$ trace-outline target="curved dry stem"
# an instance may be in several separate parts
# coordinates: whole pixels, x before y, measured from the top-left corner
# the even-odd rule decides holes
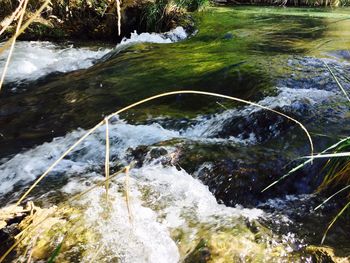
[[[43,178],[47,176],[50,171],[66,156],[72,151],[94,131],[105,123],[105,120],[108,120],[113,117],[119,115],[119,114],[137,106],[156,99],[169,96],[183,94],[194,94],[215,97],[223,98],[239,102],[257,107],[274,113],[284,117],[299,125],[301,129],[305,132],[306,136],[309,141],[311,152],[311,156],[313,156],[314,150],[313,142],[311,137],[308,131],[304,125],[298,121],[291,117],[283,113],[259,104],[238,98],[230,96],[210,92],[190,90],[178,90],[180,91],[175,91],[163,93],[144,99],[123,108],[109,115],[103,120],[91,129],[75,143],[65,152],[39,177],[25,193],[17,202],[16,205],[19,205],[25,198]]]
[[[305,133],[309,141],[310,145],[311,152],[311,156],[313,156],[314,150],[313,142],[310,134],[306,128],[302,123],[291,117],[281,112],[256,103],[252,102],[242,99],[226,95],[215,93],[202,91],[190,90],[182,90],[178,91],[168,92],[153,96],[137,102],[126,107],[108,116],[108,118],[109,118],[113,117],[134,107],[159,98],[173,95],[184,94],[193,94],[210,96],[223,98],[239,102],[260,108],[277,114],[286,118],[292,121],[298,125],[300,126],[300,127]]]

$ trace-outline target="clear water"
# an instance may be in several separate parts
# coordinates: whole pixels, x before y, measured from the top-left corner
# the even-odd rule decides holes
[[[350,9],[324,9],[237,7],[233,8],[209,8],[205,13],[195,15],[199,31],[185,40],[187,34],[180,28],[166,34],[135,34],[112,50],[70,47],[66,49],[51,43],[20,43],[1,98],[0,114],[1,138],[0,192],[2,205],[15,201],[28,185],[36,178],[73,143],[104,116],[136,100],[162,92],[183,89],[196,89],[221,93],[254,101],[271,108],[282,111],[300,120],[312,133],[317,151],[322,150],[340,137],[349,134],[350,126],[347,102],[326,68],[324,62],[331,67],[346,89],[350,88],[347,76],[350,71],[348,49],[350,42]],[[110,122],[111,164],[113,171],[136,160],[138,164],[129,174],[130,212],[125,201],[125,174],[113,180],[110,191],[111,203],[106,217],[104,187],[98,187],[79,200],[67,205],[76,208],[85,228],[89,230],[83,243],[67,247],[61,259],[66,259],[73,254],[81,261],[90,261],[96,250],[100,251],[96,261],[145,262],[195,262],[206,257],[205,251],[211,251],[211,260],[270,262],[307,262],[311,258],[303,249],[310,244],[318,244],[324,230],[336,209],[336,203],[317,213],[312,210],[323,199],[313,193],[319,181],[318,172],[323,163],[317,163],[266,194],[259,193],[263,188],[290,169],[289,162],[300,156],[308,154],[310,150],[306,137],[298,127],[283,119],[254,107],[212,98],[189,95],[178,95],[147,104],[120,116]],[[29,199],[45,206],[52,204],[67,206],[63,201],[102,180],[104,175],[105,128],[101,127],[60,163],[34,191]],[[350,251],[347,235],[348,223],[342,222],[325,242],[344,255]],[[26,65],[23,61],[33,64],[37,68],[25,74]],[[79,228],[65,239],[73,241]],[[44,53],[43,59],[32,58]],[[64,234],[57,230],[57,237]]]

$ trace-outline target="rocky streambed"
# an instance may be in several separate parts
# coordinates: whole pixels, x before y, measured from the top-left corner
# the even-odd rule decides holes
[[[35,203],[27,208],[1,210],[8,217],[0,218],[3,227],[0,234],[7,239],[6,248],[21,238],[18,234],[25,230],[28,234],[8,256],[6,260],[21,259],[69,261],[164,262],[347,262],[349,255],[349,224],[346,217],[340,218],[321,247],[320,242],[327,225],[342,205],[343,199],[334,199],[318,210],[314,210],[330,193],[315,193],[323,177],[324,161],[314,161],[266,191],[262,190],[304,160],[298,158],[310,154],[310,146],[304,132],[294,123],[280,116],[256,107],[214,98],[186,94],[166,98],[132,110],[110,120],[109,129],[111,176],[121,168],[121,172],[110,180],[107,202],[105,188],[105,126],[100,127],[59,163],[24,201]],[[350,84],[347,78],[350,70],[345,46],[348,42],[348,9],[340,9],[330,16],[325,12],[303,9],[247,8],[213,8],[197,18],[198,32],[185,40],[181,30],[162,35],[134,35],[139,41],[125,40],[125,44],[109,50],[83,49],[76,47],[46,49],[51,61],[68,52],[82,53],[86,58],[74,61],[80,69],[57,70],[66,60],[52,64],[52,71],[46,72],[48,64],[32,63],[31,56],[25,57],[25,62],[34,64],[38,68],[21,80],[13,70],[13,79],[9,78],[1,98],[0,119],[2,125],[0,180],[1,207],[13,204],[44,171],[70,146],[105,115],[136,100],[162,92],[183,89],[196,89],[221,93],[247,99],[291,116],[304,124],[312,135],[317,153],[349,134],[348,103],[325,64],[329,66],[347,91]],[[42,227],[34,228],[43,213],[47,222]],[[33,44],[20,43],[23,52]],[[38,51],[45,50],[47,44],[39,43]],[[122,168],[130,165],[128,173]],[[23,63],[18,55],[18,65]]]

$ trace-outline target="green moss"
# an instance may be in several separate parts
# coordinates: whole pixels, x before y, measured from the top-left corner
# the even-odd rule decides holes
[[[218,226],[208,223],[197,224],[195,233],[189,232],[174,231],[174,239],[178,241],[178,245],[184,262],[189,263],[199,262],[203,263],[208,262],[214,263],[249,262],[282,262],[286,261],[301,262],[300,257],[295,253],[287,253],[286,248],[287,244],[277,240],[270,232],[262,226],[258,225],[259,229],[257,233],[252,232],[250,228],[243,223],[236,223],[232,226]],[[255,238],[258,235],[264,236],[260,240]],[[271,243],[272,238],[274,238],[275,243]]]

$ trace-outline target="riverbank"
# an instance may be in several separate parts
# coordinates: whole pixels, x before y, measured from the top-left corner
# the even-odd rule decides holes
[[[328,1],[320,0],[305,1],[299,0],[281,0],[277,1],[261,0],[244,1],[228,0],[217,0],[210,2],[210,0],[186,0],[182,1],[168,0],[130,0],[121,2],[108,0],[98,1],[65,1],[53,0],[18,38],[21,40],[46,40],[58,42],[70,40],[119,42],[125,37],[130,37],[131,32],[163,32],[168,31],[178,26],[193,30],[194,24],[192,12],[202,9],[209,5],[233,5],[238,7],[242,5],[259,5],[292,6],[332,7],[345,6],[349,4],[346,0],[332,0]],[[14,34],[18,15],[13,24],[9,25],[12,20],[12,16],[16,10],[19,2],[15,0],[5,0],[0,3],[0,29],[7,28],[4,33],[0,36],[0,41],[6,40]],[[29,0],[24,20],[29,20],[45,1],[44,0],[36,1]]]
[[[111,1],[107,0],[99,1],[72,1],[64,2],[55,0],[50,3],[38,17],[36,17],[25,32],[19,36],[19,40],[43,40],[58,41],[77,40],[84,41],[91,40],[115,42],[120,42],[121,38],[128,37],[135,31],[139,33],[148,31],[155,32],[165,32],[178,26],[182,26],[188,28],[193,26],[193,22],[188,12],[196,10],[202,7],[207,2],[186,1],[176,4],[170,0],[162,1],[164,0],[150,1],[147,0],[123,1],[119,6],[118,1]],[[11,17],[18,5],[18,2],[14,0],[9,0],[0,2],[0,22],[0,30],[5,27],[11,21]],[[45,1],[29,1],[25,16],[25,20],[29,20]],[[12,23],[0,38],[0,40],[6,39],[13,35],[15,31],[16,23]]]

